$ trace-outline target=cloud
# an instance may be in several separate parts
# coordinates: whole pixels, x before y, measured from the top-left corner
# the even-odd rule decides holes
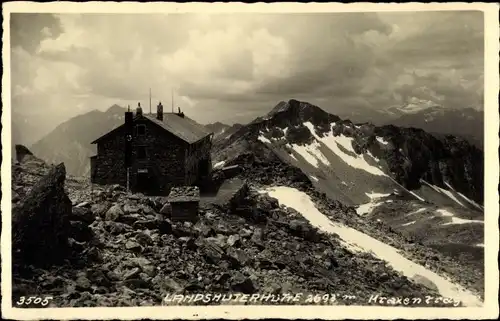
[[[48,38],[57,38],[61,33],[63,31],[57,18],[52,15],[48,14],[20,13],[11,14],[11,26],[10,30],[11,34],[11,46],[14,47],[20,46],[30,53],[33,53],[39,45],[42,40]]]
[[[177,103],[200,122],[225,121],[247,121],[268,111],[279,101],[294,98],[317,102],[332,112],[356,107],[378,109],[415,101],[430,102],[448,107],[482,107],[483,93],[483,19],[482,12],[355,13],[257,14],[12,14],[11,31],[13,111],[25,116],[58,113],[42,120],[53,124],[88,110],[97,109],[104,110],[114,103],[148,105],[149,87],[153,95],[153,103],[161,99],[167,107],[171,99],[171,88],[175,89]]]

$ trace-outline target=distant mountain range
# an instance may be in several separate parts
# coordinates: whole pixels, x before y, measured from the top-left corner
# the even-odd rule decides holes
[[[95,146],[90,144],[95,139],[109,131],[123,124],[124,120],[124,113],[126,109],[117,105],[113,105],[107,111],[103,112],[95,110],[73,118],[61,124],[46,136],[32,145],[30,149],[33,153],[48,163],[54,164],[64,162],[68,173],[77,176],[88,176],[90,169],[90,162],[89,157],[95,155],[96,151]]]
[[[292,100],[277,105],[267,114],[242,127],[227,139],[218,139],[215,145],[214,158],[221,162],[239,156],[238,147],[243,155],[256,142],[261,142],[271,147],[274,152],[312,177],[323,190],[333,198],[347,204],[359,204],[370,200],[368,194],[374,191],[378,193],[391,193],[396,189],[402,189],[418,199],[424,198],[414,193],[426,193],[428,189],[427,183],[445,189],[451,189],[478,203],[482,203],[483,191],[482,152],[477,148],[466,141],[454,136],[434,136],[421,129],[398,127],[393,125],[375,126],[369,123],[357,124],[326,112],[320,108],[309,103]]]
[[[330,113],[311,103],[291,99],[279,103],[267,113],[244,125],[229,125],[217,123],[207,125],[214,133],[212,160],[215,168],[212,178],[224,180],[224,186],[214,199],[225,196],[236,178],[254,192],[255,198],[244,196],[226,210],[214,206],[201,220],[222,234],[245,232],[251,225],[254,232],[240,237],[238,247],[245,250],[231,259],[225,269],[232,271],[249,263],[249,271],[262,270],[256,280],[266,275],[271,267],[284,273],[286,268],[308,280],[313,275],[321,276],[313,287],[327,293],[315,286],[337,280],[330,289],[340,289],[353,283],[365,293],[398,291],[404,288],[403,297],[417,292],[400,281],[388,283],[389,274],[380,269],[389,266],[412,282],[408,285],[423,284],[428,295],[432,289],[444,297],[458,298],[464,305],[479,306],[484,288],[484,184],[483,151],[457,136],[430,133],[422,129],[354,122]],[[93,154],[90,142],[123,122],[125,110],[117,105],[104,112],[94,111],[65,122],[36,144],[30,152],[18,145],[17,150],[28,162],[14,166],[14,191],[24,192],[25,178],[32,180],[23,169],[28,165],[33,166],[30,153],[54,163],[64,161],[67,169],[87,175],[89,156]],[[197,242],[195,250],[189,249],[189,256],[201,262],[210,257],[211,264],[198,263],[194,265],[204,272],[217,264],[216,271],[221,271],[223,259],[214,246],[227,247],[228,241],[219,244],[216,238],[194,228],[190,234],[213,242],[209,247]],[[306,239],[307,233],[296,221],[303,218],[324,232],[338,237],[339,243],[324,243],[332,251],[330,264],[312,260],[326,250]],[[71,179],[73,185],[65,184],[79,198],[74,205],[95,202],[86,191],[90,184]],[[117,201],[114,188],[95,186],[102,195],[107,189],[110,194],[92,206],[119,202],[130,208],[131,199],[124,193]],[[148,256],[160,267],[165,254],[157,248],[165,248],[163,243],[148,244],[148,249],[156,249],[158,254]],[[412,112],[413,120],[426,113],[437,118],[452,117],[427,108]],[[104,229],[105,225],[93,224],[100,235],[113,235]],[[284,242],[289,227],[294,240],[293,246]],[[257,265],[247,259],[266,252]],[[131,254],[127,253],[112,257],[117,264]],[[357,269],[347,266],[347,262],[359,262],[363,268]],[[155,203],[134,195],[139,204]],[[181,238],[168,238],[168,246],[175,245]],[[230,228],[218,229],[227,222],[235,222]],[[466,113],[459,113],[458,118],[468,117]],[[304,253],[311,253],[310,258],[304,260]],[[116,248],[126,252],[126,247],[121,245]],[[178,249],[187,249],[185,241]],[[182,250],[170,253],[178,257]],[[425,118],[428,124],[435,119]],[[275,199],[264,198],[264,193]],[[287,215],[279,213],[286,208]]]
[[[238,123],[231,125],[224,124],[220,122],[215,122],[217,123],[213,123],[205,125],[207,127],[212,131],[214,132],[214,139],[224,139],[228,138],[235,132],[243,126],[242,124],[238,124]]]
[[[472,143],[479,148],[483,150],[484,132],[484,112],[471,108],[447,108],[435,105],[428,102],[413,101],[402,105],[389,107],[384,109],[376,110],[364,107],[348,108],[350,109],[332,107],[324,109],[335,115],[342,119],[351,121],[356,124],[365,123],[371,123],[378,126],[389,125],[394,125],[399,127],[416,128],[420,128],[430,133],[438,135],[453,135],[463,138]],[[287,103],[282,100],[275,108]]]
[[[32,151],[42,159],[49,163],[65,162],[68,173],[77,176],[87,176],[90,169],[89,157],[95,154],[95,147],[89,142],[123,123],[125,108],[114,104],[104,112],[95,110],[70,119],[62,123],[41,139],[31,145],[27,144]],[[401,127],[413,127],[423,129],[427,132],[437,135],[454,135],[464,138],[479,148],[483,147],[483,113],[472,109],[446,109],[439,107],[417,108],[392,107],[385,110],[377,111],[365,108],[353,109],[349,111],[344,111],[338,116],[342,119],[348,119],[357,124],[364,123],[371,123],[379,126],[392,124]],[[219,122],[205,125],[214,132],[214,139],[227,139],[244,125],[238,124],[230,125]],[[13,125],[13,146],[19,142],[18,138],[22,136],[22,131],[19,126]],[[270,114],[264,117],[258,117],[254,122],[270,116],[288,103],[283,101],[279,103]]]
[[[423,109],[410,113],[402,113],[396,118],[384,123],[402,127],[411,127],[420,128],[430,133],[452,135],[461,137],[469,141],[483,150],[484,134],[484,112],[470,108],[456,109],[448,109],[437,106]]]

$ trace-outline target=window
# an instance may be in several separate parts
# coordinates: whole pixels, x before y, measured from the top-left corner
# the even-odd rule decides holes
[[[146,131],[146,126],[142,124],[136,126],[137,132],[137,136],[144,136]]]
[[[145,159],[147,158],[147,154],[146,147],[144,146],[137,146],[137,159]]]

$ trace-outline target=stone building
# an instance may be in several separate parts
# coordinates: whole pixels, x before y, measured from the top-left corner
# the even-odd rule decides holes
[[[167,195],[173,186],[193,186],[210,176],[212,168],[210,155],[213,135],[206,127],[188,118],[182,112],[174,113],[163,113],[163,106],[159,103],[156,114],[143,114],[140,103],[134,116],[132,112],[125,113],[129,121],[129,125],[124,124],[114,129],[92,142],[92,144],[97,144],[97,155],[91,157],[91,182],[98,184],[119,184],[126,187],[127,181],[127,169],[125,163],[126,139],[130,140],[129,185],[132,192],[140,192],[150,195]],[[128,139],[127,128],[132,131]]]
[[[200,198],[200,193],[198,187],[190,187],[185,186],[181,187],[173,187],[168,197],[168,201],[171,207],[170,214],[170,219],[174,221],[185,221],[187,220],[192,221],[196,221],[198,218],[198,214]]]

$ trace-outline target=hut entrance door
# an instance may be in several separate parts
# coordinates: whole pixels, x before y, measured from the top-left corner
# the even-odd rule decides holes
[[[150,173],[146,172],[138,172],[137,175],[136,185],[135,187],[136,191],[142,193],[146,195],[155,195],[155,193],[158,193],[158,182],[156,178]]]
[[[199,164],[198,169],[198,178],[203,180],[205,178],[209,175],[210,171],[210,161],[207,159],[202,159]]]
[[[210,159],[203,159],[199,161],[198,166],[198,173],[196,185],[200,188],[200,192],[204,194],[212,192],[213,186],[210,176],[211,172],[210,174],[211,166]]]

